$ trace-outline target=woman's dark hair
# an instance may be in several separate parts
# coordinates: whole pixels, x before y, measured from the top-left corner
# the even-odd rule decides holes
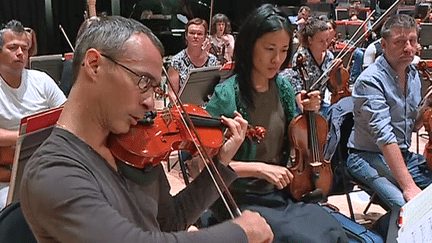
[[[310,17],[307,21],[305,25],[301,28],[299,32],[300,42],[301,46],[308,48],[309,46],[308,38],[313,36],[319,32],[325,31],[330,29],[331,28],[327,25],[326,21],[322,20],[317,17]]]
[[[287,16],[282,10],[270,4],[264,4],[252,12],[247,18],[243,24],[236,39],[234,52],[235,62],[235,72],[237,75],[240,91],[242,94],[242,98],[247,106],[254,107],[253,98],[254,88],[251,84],[251,78],[253,66],[253,56],[255,44],[259,38],[268,33],[283,30],[287,31],[290,37],[292,37],[292,26]],[[290,38],[289,48],[286,59],[281,66],[282,69],[288,66],[291,55],[292,38]]]

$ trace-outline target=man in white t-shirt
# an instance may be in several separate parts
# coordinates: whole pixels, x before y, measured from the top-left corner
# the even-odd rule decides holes
[[[11,161],[5,161],[5,152],[11,147],[15,146],[18,136],[18,131],[21,118],[45,110],[61,106],[66,100],[66,98],[53,79],[43,72],[25,69],[25,61],[28,57],[29,42],[23,26],[19,21],[11,20],[0,30],[0,209],[4,206],[5,198],[7,194],[7,187],[10,177],[10,173]]]

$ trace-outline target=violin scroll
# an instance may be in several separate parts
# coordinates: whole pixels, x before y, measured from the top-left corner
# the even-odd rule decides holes
[[[427,64],[424,60],[420,60],[417,65],[417,68],[421,77],[425,80],[428,81],[432,81],[432,74],[428,69]]]

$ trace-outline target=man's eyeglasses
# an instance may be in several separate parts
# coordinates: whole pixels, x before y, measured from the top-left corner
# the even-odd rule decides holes
[[[152,84],[152,81],[155,83],[157,82],[152,80],[153,79],[149,77],[144,75],[140,75],[135,72],[129,68],[119,63],[112,58],[107,55],[103,54],[100,54],[104,57],[108,59],[117,65],[125,69],[133,74],[139,78],[137,85],[142,92],[146,92],[150,87],[157,87],[158,85],[159,84]]]

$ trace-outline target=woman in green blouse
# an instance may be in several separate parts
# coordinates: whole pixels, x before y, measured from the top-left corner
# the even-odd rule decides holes
[[[238,35],[235,44],[235,75],[215,88],[214,95],[207,105],[206,110],[213,116],[218,117],[222,116],[233,117],[236,110],[251,124],[263,126],[266,130],[266,136],[260,144],[255,144],[247,138],[230,164],[239,177],[230,188],[237,203],[242,210],[247,209],[257,211],[265,218],[272,228],[275,236],[274,242],[346,242],[347,238],[342,228],[332,216],[315,204],[296,202],[291,198],[285,187],[290,184],[293,176],[287,167],[289,152],[288,126],[295,113],[295,96],[289,81],[277,75],[278,71],[287,66],[289,62],[292,30],[289,20],[281,10],[269,4],[264,4],[247,18]],[[305,109],[311,111],[318,111],[321,99],[319,91],[315,91],[308,94],[302,90],[305,98],[301,101]],[[226,211],[222,205],[216,203],[212,209],[219,220],[228,219]]]

